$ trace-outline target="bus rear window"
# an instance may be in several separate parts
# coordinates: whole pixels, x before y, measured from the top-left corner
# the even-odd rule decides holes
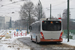
[[[61,29],[61,21],[43,21],[42,24],[42,30],[47,31],[60,31]]]

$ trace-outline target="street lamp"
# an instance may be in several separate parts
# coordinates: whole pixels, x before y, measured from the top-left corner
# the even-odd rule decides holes
[[[50,3],[50,9],[46,8],[48,10],[50,10],[50,20],[51,18],[52,14],[51,16],[52,10],[52,5]]]
[[[50,20],[51,18],[51,3],[50,5]]]

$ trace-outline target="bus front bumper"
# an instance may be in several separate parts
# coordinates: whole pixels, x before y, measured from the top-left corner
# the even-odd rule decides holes
[[[62,39],[40,39],[41,42],[62,42],[64,40]]]

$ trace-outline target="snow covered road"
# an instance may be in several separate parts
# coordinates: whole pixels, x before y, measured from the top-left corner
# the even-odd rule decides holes
[[[22,36],[14,36],[14,30],[8,30],[4,31],[5,30],[1,31],[0,32],[1,34],[0,35],[4,34],[5,36],[6,37],[1,37],[0,42],[0,50],[30,50],[30,47],[23,45],[19,40],[18,42],[17,38],[25,37],[29,37],[29,35],[25,36],[26,35]],[[23,31],[19,31],[18,34],[20,34],[20,33],[23,34],[27,31],[24,30]],[[11,32],[11,33],[8,32],[12,31]],[[16,30],[15,32],[17,33]],[[21,33],[21,32],[22,32],[23,33]]]
[[[30,50],[30,47],[24,45],[16,39],[20,37],[18,37],[10,39],[5,39],[5,36],[4,39],[3,37],[1,41],[0,39],[0,50]]]
[[[31,47],[32,50],[55,50],[53,49],[58,50],[63,50],[61,49],[66,50],[74,50],[75,48],[75,46],[68,45],[64,43],[61,43],[57,44],[59,43],[49,42],[43,42],[39,44],[35,44],[37,43],[31,41],[29,37],[24,37],[26,38],[22,37],[24,38],[18,38],[19,41],[25,45],[26,45],[30,47]]]
[[[55,48],[56,50],[60,50],[63,49],[63,50],[75,50],[75,40],[74,39],[70,39],[70,42],[67,42],[67,39],[63,38],[63,42],[59,44],[56,43],[48,43],[49,42],[41,43],[41,44],[36,44],[35,42],[31,42],[31,40],[30,40],[30,34],[28,34],[26,35],[26,34],[24,34],[26,32],[26,30],[25,31],[19,31],[18,34],[20,34],[20,35],[14,36],[14,30],[8,30],[8,31],[6,31],[6,32],[5,31],[1,31],[1,32],[5,32],[5,33],[3,33],[4,35],[8,35],[11,36],[11,37],[8,38],[5,38],[9,36],[2,37],[2,39],[0,39],[0,50],[54,50]],[[11,33],[9,33],[11,31]],[[21,34],[22,36],[20,36]],[[23,33],[23,35],[22,34]],[[17,32],[16,32],[17,33]],[[1,33],[2,34],[2,33]]]

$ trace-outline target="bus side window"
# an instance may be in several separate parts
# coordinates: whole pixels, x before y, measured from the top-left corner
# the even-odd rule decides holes
[[[36,25],[36,31],[39,32],[40,30],[40,24],[38,22]]]
[[[40,25],[37,27],[39,28],[38,31],[40,31]]]

